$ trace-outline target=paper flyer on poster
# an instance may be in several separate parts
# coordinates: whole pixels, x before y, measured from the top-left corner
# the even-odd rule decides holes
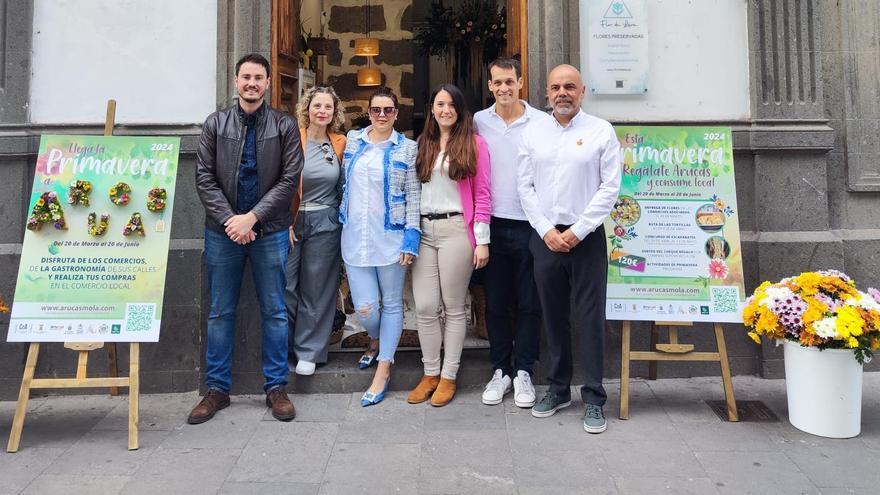
[[[45,135],[41,138],[28,210],[28,215],[7,340],[11,342],[158,342],[168,255],[180,140],[176,137],[85,136]]]
[[[615,129],[621,145],[622,177],[619,197],[605,223],[608,255],[607,318],[615,320],[740,322],[745,296],[733,157],[730,128],[720,127],[674,127],[620,126]]]

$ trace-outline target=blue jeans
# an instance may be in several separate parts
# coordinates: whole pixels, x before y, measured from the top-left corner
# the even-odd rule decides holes
[[[266,380],[264,391],[288,384],[288,325],[284,294],[286,281],[284,269],[289,247],[288,231],[284,230],[263,236],[246,245],[237,245],[224,234],[205,229],[205,255],[211,303],[207,324],[206,387],[229,393],[232,380],[231,373],[235,333],[236,312],[245,262],[249,258],[260,308],[262,336],[262,368]]]
[[[403,291],[406,271],[406,267],[396,263],[390,265],[374,267],[357,267],[346,264],[346,272],[357,318],[372,339],[379,339],[378,361],[394,362],[394,355],[402,332],[403,318]]]

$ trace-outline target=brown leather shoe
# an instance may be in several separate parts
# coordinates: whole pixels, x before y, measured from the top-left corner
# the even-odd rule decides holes
[[[267,394],[266,399],[266,405],[271,408],[273,417],[281,421],[290,421],[294,419],[296,414],[294,406],[283,387],[276,387]]]
[[[416,404],[424,402],[428,400],[437,387],[440,380],[440,376],[432,376],[424,375],[418,384],[410,393],[407,399],[408,403],[412,404]]]
[[[206,394],[195,408],[191,412],[187,419],[188,424],[201,424],[211,419],[216,413],[216,412],[229,406],[230,402],[229,395],[215,389],[209,389]]]
[[[441,378],[437,387],[431,398],[431,405],[437,407],[445,406],[447,404],[452,400],[456,391],[456,384],[455,380],[445,379],[447,378]]]

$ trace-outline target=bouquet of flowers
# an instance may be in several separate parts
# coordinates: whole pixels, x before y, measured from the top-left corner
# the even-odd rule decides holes
[[[857,290],[854,281],[844,273],[833,270],[806,272],[794,277],[786,278],[776,283],[763,282],[748,299],[743,314],[744,325],[750,329],[748,335],[758,344],[762,336],[772,339],[786,339],[807,347],[815,347],[821,349],[853,349],[857,361],[862,364],[873,356],[873,351],[880,348],[880,291],[870,287],[867,294]]]
[[[9,312],[9,308],[5,303],[5,302],[1,296],[0,298],[0,313],[7,313]]]

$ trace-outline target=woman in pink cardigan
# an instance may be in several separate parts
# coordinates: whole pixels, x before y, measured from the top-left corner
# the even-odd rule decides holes
[[[442,406],[452,401],[456,388],[456,378],[466,332],[465,303],[472,271],[486,266],[489,256],[491,202],[490,187],[490,163],[487,143],[474,132],[471,114],[466,106],[462,92],[454,85],[442,84],[431,95],[432,118],[427,119],[424,130],[418,141],[416,167],[422,186],[420,207],[421,219],[421,238],[418,257],[414,262],[412,271],[413,289],[425,375],[407,399],[414,404],[430,400],[433,406]],[[445,331],[441,328],[440,313],[445,313]],[[441,362],[441,344],[445,352]]]

